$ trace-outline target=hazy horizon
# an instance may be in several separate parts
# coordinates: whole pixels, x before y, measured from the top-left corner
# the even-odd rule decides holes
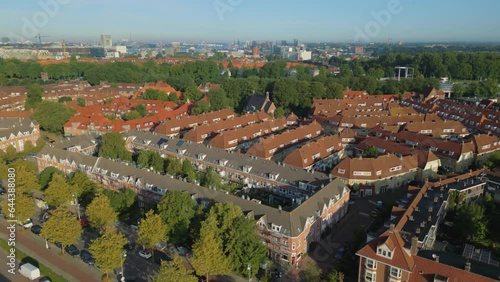
[[[126,1],[110,0],[103,2],[95,0],[28,0],[3,3],[3,7],[0,11],[0,37],[11,37],[13,41],[22,37],[26,40],[35,41],[34,34],[49,35],[43,41],[77,40],[82,41],[100,41],[100,34],[110,34],[115,42],[131,38],[137,41],[187,41],[230,42],[238,40],[276,41],[285,40],[289,42],[296,38],[303,42],[388,42],[439,42],[443,43],[464,42],[499,42],[500,23],[497,19],[497,12],[500,7],[500,2],[492,0],[471,1],[459,0],[445,0],[438,2],[427,0],[384,0],[334,1],[320,0],[311,3],[293,0],[284,2],[257,0],[219,0],[196,3],[192,0],[181,1],[167,0]]]

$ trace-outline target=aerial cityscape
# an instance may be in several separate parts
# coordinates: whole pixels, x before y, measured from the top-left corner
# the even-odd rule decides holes
[[[479,282],[500,281],[500,52],[498,1],[405,0],[288,2],[255,0],[165,1],[28,0],[2,3],[0,17],[0,281],[18,281],[259,282]]]

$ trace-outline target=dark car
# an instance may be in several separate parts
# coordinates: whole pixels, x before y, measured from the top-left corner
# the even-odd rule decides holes
[[[80,252],[76,246],[74,245],[68,245],[70,246],[66,246],[65,249],[66,253],[70,254],[72,256],[77,256],[81,253]]]
[[[5,188],[4,187],[0,187],[0,195],[4,195],[6,192]]]
[[[89,220],[85,218],[81,218],[80,220],[80,224],[82,227],[86,227],[90,225],[90,224]]]
[[[51,282],[53,281],[49,279],[51,278],[45,277],[43,277],[39,279],[39,282]]]
[[[31,227],[31,232],[36,235],[40,235],[42,228],[40,225],[35,225]]]
[[[58,242],[54,242],[54,243],[57,247],[62,248],[62,243]]]
[[[90,252],[86,250],[81,250],[80,255],[80,257],[82,260],[83,261],[89,265],[94,265],[95,261],[95,260],[92,256]]]

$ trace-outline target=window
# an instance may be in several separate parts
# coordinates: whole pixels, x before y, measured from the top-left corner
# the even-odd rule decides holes
[[[372,269],[376,269],[377,264],[376,261],[370,259],[366,259],[366,263],[365,264],[366,268]]]
[[[366,272],[365,275],[365,281],[376,281],[376,274],[370,272]]]
[[[393,277],[400,278],[402,273],[401,269],[393,267],[391,267],[390,270],[390,276]]]

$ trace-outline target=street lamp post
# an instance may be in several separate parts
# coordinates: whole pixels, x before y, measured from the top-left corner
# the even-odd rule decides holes
[[[251,265],[249,264],[247,265],[247,269],[249,272],[249,282],[253,281],[252,280],[251,275]]]
[[[123,282],[125,281],[124,272],[124,258],[126,258],[127,254],[126,255],[126,251],[124,251],[121,257],[121,279],[119,279]]]
[[[79,206],[78,199],[76,194],[73,194],[73,198],[75,199],[75,205],[77,209],[77,215],[79,221],[80,219],[80,215]]]

